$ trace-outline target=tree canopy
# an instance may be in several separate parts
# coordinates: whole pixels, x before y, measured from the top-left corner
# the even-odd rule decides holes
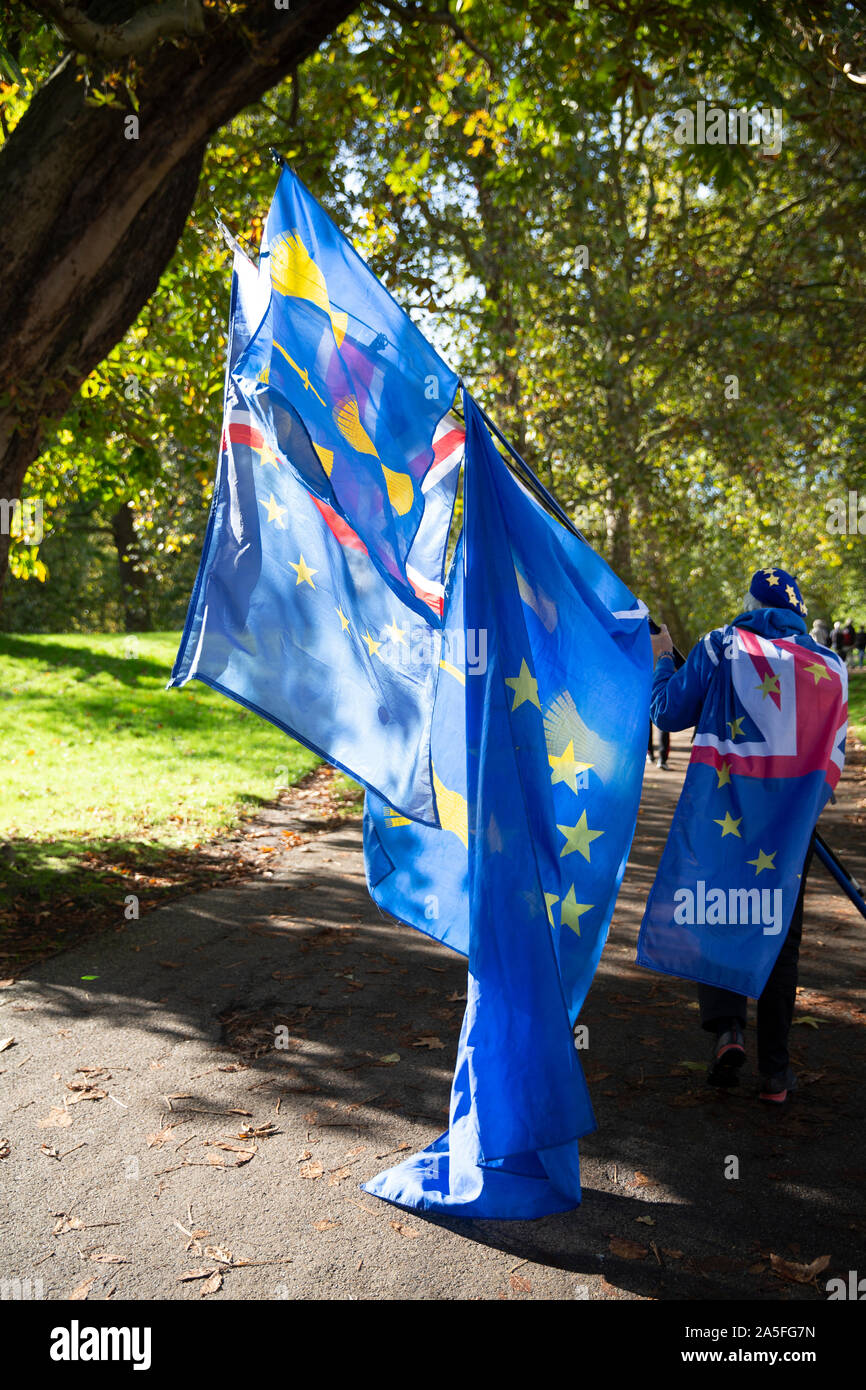
[[[161,627],[181,621],[203,534],[220,414],[229,263],[213,214],[254,249],[276,176],[267,149],[276,144],[595,543],[684,643],[734,610],[752,569],[775,562],[797,571],[814,614],[866,617],[866,577],[861,534],[832,527],[832,499],[866,494],[863,405],[864,25],[853,5],[565,4],[453,3],[448,7],[381,2],[333,13],[287,76],[244,104],[198,148],[191,209],[165,208],[176,240],[151,294],[138,284],[141,306],[69,391],[61,412],[40,385],[37,415],[43,449],[29,467],[26,491],[44,498],[46,538],[15,543],[5,624]],[[65,43],[37,19],[76,7],[32,4],[13,53],[5,40],[1,163],[35,109],[45,77]],[[119,120],[141,109],[158,58],[97,56],[92,46],[76,58],[90,100]],[[753,139],[689,144],[676,137],[698,105],[724,113],[725,129]],[[160,40],[159,52],[191,55],[204,40],[187,32]],[[249,6],[203,4],[229,29]]]

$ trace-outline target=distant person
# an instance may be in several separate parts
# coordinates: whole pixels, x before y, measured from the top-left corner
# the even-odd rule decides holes
[[[668,759],[670,750],[670,732],[663,730],[659,730],[660,738],[658,759],[656,759],[654,751],[654,726],[650,721],[647,758],[650,763],[655,762],[660,769],[667,770]]]
[[[840,652],[841,648],[841,633],[842,625],[840,621],[835,621],[833,627],[829,634],[829,647],[835,652]]]
[[[814,641],[825,647],[829,646],[829,630],[826,623],[823,619],[815,619],[813,623],[810,635]]]
[[[866,659],[866,630],[862,626],[854,637],[854,648],[856,655],[856,663],[857,668],[862,668]]]
[[[856,631],[853,622],[849,619],[842,629],[840,639],[840,654],[845,662],[849,663],[849,658],[853,656]]]

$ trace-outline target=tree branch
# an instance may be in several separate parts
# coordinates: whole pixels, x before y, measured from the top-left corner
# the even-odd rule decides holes
[[[114,60],[139,54],[151,48],[159,39],[179,35],[201,35],[206,30],[200,0],[169,0],[164,4],[147,4],[122,24],[106,24],[92,20],[78,5],[62,0],[30,0],[30,8],[50,20],[75,49],[94,57]]]

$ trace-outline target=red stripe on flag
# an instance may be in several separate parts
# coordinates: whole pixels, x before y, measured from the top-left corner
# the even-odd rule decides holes
[[[326,523],[341,545],[358,550],[365,554],[369,552],[361,539],[335,510],[311,493],[311,497]]]
[[[228,437],[231,442],[245,445],[252,448],[261,448],[264,443],[264,437],[260,431],[248,425],[230,421],[228,431]]]

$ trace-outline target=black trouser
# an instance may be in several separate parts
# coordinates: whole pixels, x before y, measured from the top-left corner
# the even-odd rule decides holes
[[[789,1063],[788,1038],[793,1016],[798,975],[798,962],[803,922],[804,893],[812,852],[811,843],[801,874],[800,890],[788,931],[775,964],[757,1004],[757,1033],[758,1069],[763,1076],[771,1077],[784,1072]],[[701,984],[698,988],[701,1023],[705,1030],[714,1032],[729,1019],[737,1018],[744,1029],[746,1024],[747,997],[717,987]]]
[[[663,762],[667,761],[670,749],[670,733],[667,731],[660,730],[660,755]],[[654,758],[654,727],[651,722],[649,727],[648,750],[648,754],[651,759]]]

